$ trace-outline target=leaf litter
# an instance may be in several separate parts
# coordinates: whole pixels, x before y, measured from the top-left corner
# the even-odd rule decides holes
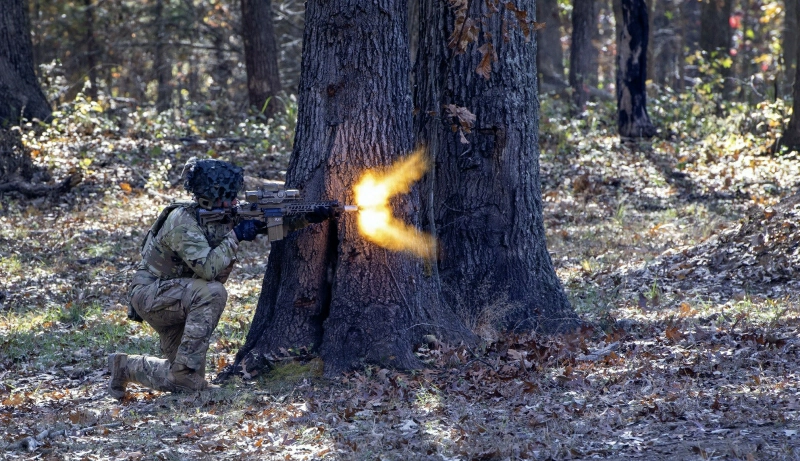
[[[670,152],[679,143],[657,141],[652,147],[623,145],[609,136],[568,141],[566,154],[549,138],[543,139],[542,172],[549,246],[558,271],[586,326],[567,336],[502,335],[476,349],[430,341],[415,351],[428,367],[408,373],[369,366],[331,381],[321,377],[319,361],[309,354],[280,362],[275,371],[243,381],[235,377],[218,389],[190,395],[169,395],[136,387],[123,402],[107,398],[105,359],[110,351],[157,354],[153,330],[125,319],[124,291],[145,228],[169,198],[180,196],[179,165],[198,147],[165,140],[134,140],[121,135],[110,147],[85,136],[68,142],[39,138],[36,162],[48,162],[56,177],[74,167],[74,152],[93,145],[98,150],[82,184],[67,196],[27,201],[10,194],[0,197],[0,264],[3,311],[0,315],[0,450],[4,459],[459,459],[797,459],[800,445],[798,371],[798,292],[796,288],[796,202],[781,199],[790,194],[797,160],[741,154],[736,162],[755,162],[750,178],[768,177],[784,192],[766,193],[757,180],[741,179],[742,168],[719,169],[719,161],[689,161],[679,171]],[[241,261],[228,283],[230,302],[209,350],[209,373],[225,368],[242,343],[256,304],[269,247],[262,242],[242,247]],[[215,145],[215,153],[259,172],[262,161],[244,145]],[[282,154],[270,171],[284,170],[288,155]],[[707,154],[700,150],[685,155],[702,160]],[[162,153],[154,159],[147,153],[157,146]]]

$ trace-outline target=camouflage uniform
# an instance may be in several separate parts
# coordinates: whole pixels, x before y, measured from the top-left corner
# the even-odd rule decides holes
[[[227,293],[223,285],[235,261],[238,242],[230,224],[213,224],[201,227],[196,218],[197,205],[184,206],[171,210],[156,235],[148,235],[142,249],[142,261],[132,281],[130,292],[130,304],[142,318],[158,332],[163,359],[139,356],[128,356],[128,369],[133,381],[157,390],[173,391],[166,378],[172,363],[182,364],[204,376],[206,355],[211,335],[216,327],[227,300]]]

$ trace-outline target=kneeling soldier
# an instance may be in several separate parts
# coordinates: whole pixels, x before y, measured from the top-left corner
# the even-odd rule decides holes
[[[231,222],[200,225],[197,216],[197,210],[231,205],[243,184],[243,174],[240,168],[224,161],[191,159],[184,168],[184,188],[194,195],[194,201],[173,203],[164,209],[147,234],[141,250],[142,260],[133,278],[129,292],[130,306],[129,317],[142,319],[155,329],[160,339],[160,348],[164,358],[117,353],[109,355],[108,364],[111,375],[108,391],[113,398],[124,398],[127,383],[136,383],[158,391],[183,392],[202,390],[209,386],[205,378],[205,364],[210,338],[223,312],[227,299],[227,292],[224,286],[236,260],[236,254],[240,241],[253,241],[263,223],[255,220],[245,220],[234,226]],[[307,216],[303,223],[320,222],[330,216]]]

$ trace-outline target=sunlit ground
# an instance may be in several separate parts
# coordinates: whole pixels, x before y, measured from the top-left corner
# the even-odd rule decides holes
[[[641,286],[616,287],[610,280],[655,262],[664,250],[698,243],[739,221],[749,207],[772,205],[793,189],[800,162],[793,156],[770,157],[737,146],[720,150],[721,139],[692,143],[658,141],[652,146],[625,146],[599,131],[583,140],[584,127],[548,120],[545,112],[542,160],[542,176],[548,244],[559,274],[577,311],[596,328],[581,335],[555,339],[509,336],[479,352],[447,347],[417,351],[433,367],[408,374],[368,367],[339,380],[322,380],[319,361],[284,364],[273,372],[245,382],[235,377],[218,390],[185,397],[135,389],[130,399],[119,402],[106,397],[106,355],[112,351],[157,354],[154,331],[125,318],[124,290],[146,228],[169,198],[181,194],[174,167],[163,172],[164,155],[176,166],[191,153],[176,145],[160,157],[134,153],[118,158],[108,145],[88,167],[85,183],[69,196],[53,202],[0,198],[0,416],[0,459],[306,459],[623,459],[795,459],[800,455],[798,373],[798,292],[771,298],[756,290],[726,297],[710,289],[710,282],[698,280],[694,291],[678,291],[671,280],[654,279]],[[227,285],[230,297],[207,358],[210,377],[230,362],[243,342],[257,302],[270,246],[262,241],[242,245],[239,263]],[[62,172],[74,166],[71,151],[58,139],[41,143],[40,161]],[[231,150],[233,156],[256,172],[259,159],[247,151]],[[231,146],[216,146],[223,157]]]

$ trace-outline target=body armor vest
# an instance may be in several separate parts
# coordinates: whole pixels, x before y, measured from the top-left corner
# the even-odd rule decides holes
[[[173,202],[164,209],[151,227],[142,244],[141,252],[143,267],[154,275],[162,279],[171,279],[189,275],[193,272],[180,257],[171,249],[159,241],[159,233],[170,213],[180,207],[194,209],[196,204],[193,202]]]

